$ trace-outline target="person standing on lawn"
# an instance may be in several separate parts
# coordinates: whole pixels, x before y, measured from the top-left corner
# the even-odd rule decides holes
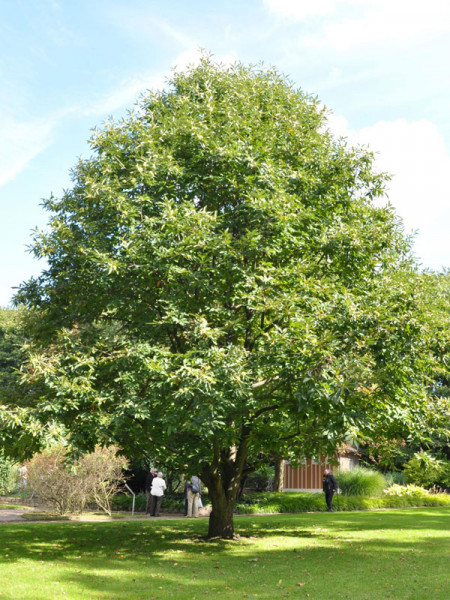
[[[325,496],[328,512],[333,512],[332,503],[333,496],[336,491],[337,493],[338,486],[337,481],[328,468],[324,469],[323,484],[323,489]]]
[[[158,517],[160,516],[160,510],[163,496],[166,489],[166,484],[162,472],[158,472],[156,477],[152,480],[151,495],[151,505],[150,512],[151,516]]]
[[[153,479],[157,476],[157,472],[156,468],[151,468],[148,474],[147,475],[145,484],[146,500],[146,514],[150,516],[151,498],[151,491],[152,483]]]
[[[200,479],[196,476],[192,476],[186,487],[187,493],[187,517],[198,517],[198,506],[201,493],[201,484]]]

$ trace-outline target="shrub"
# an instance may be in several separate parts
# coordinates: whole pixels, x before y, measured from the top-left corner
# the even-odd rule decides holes
[[[440,483],[440,480],[444,473],[445,467],[444,462],[423,451],[421,451],[414,454],[413,458],[409,460],[404,469],[406,479],[406,483],[410,483],[425,487],[430,487]]]
[[[28,474],[28,487],[33,492],[36,499],[51,506],[61,515],[71,512],[81,512],[88,502],[93,502],[101,509],[110,514],[111,510],[110,500],[118,491],[123,481],[123,476],[122,472],[127,463],[126,459],[117,455],[117,448],[97,448],[93,453],[84,455],[77,461],[69,463],[67,449],[60,445],[55,445],[34,456],[27,464]]]
[[[112,510],[119,511],[131,511],[132,507],[132,496],[125,493],[113,496],[115,497],[111,499],[111,506]],[[144,512],[146,508],[146,495],[143,493],[138,493],[135,497],[135,510],[138,512]]]
[[[36,499],[53,507],[61,515],[71,512],[76,512],[82,509],[83,505],[82,500],[83,496],[80,484],[75,470],[69,468],[66,464],[66,450],[63,446],[59,445],[47,449],[36,455],[26,464],[28,472],[27,477],[28,487],[33,493]]]
[[[169,494],[165,494],[163,498],[162,505],[163,510],[175,511],[180,513],[184,512],[184,497],[183,493],[173,493]],[[114,497],[111,502],[111,506],[113,510],[127,511],[131,511],[132,507],[132,496],[128,494],[119,494]],[[141,512],[145,511],[146,505],[146,494],[141,493],[136,495],[135,500],[135,512]],[[204,507],[210,502],[208,496],[204,493],[202,493],[202,500]]]
[[[245,483],[245,487],[254,490],[265,491],[272,488],[274,476],[274,467],[272,466],[262,464],[260,468],[249,474],[246,479]]]
[[[7,495],[11,493],[17,489],[18,483],[18,478],[19,466],[15,463],[6,457],[0,454],[0,495]]]
[[[379,472],[368,469],[360,468],[359,468],[344,472],[339,472],[337,476],[338,484],[342,494],[345,496],[361,496],[376,497],[381,496],[386,486],[386,481],[383,475]]]
[[[385,495],[390,496],[414,496],[418,497],[427,495],[430,493],[425,488],[411,484],[405,486],[401,485],[394,484],[385,490]]]
[[[389,487],[395,484],[400,485],[404,485],[406,482],[406,477],[404,472],[396,471],[389,471],[385,473],[384,474],[387,486]]]
[[[96,447],[94,452],[84,455],[80,460],[80,469],[78,475],[85,492],[87,502],[93,502],[101,509],[111,515],[111,500],[118,492],[124,481],[124,476],[123,471],[128,467],[128,460],[124,457],[117,454],[117,447],[112,446],[107,448]]]
[[[450,461],[446,460],[447,461],[444,461],[443,467],[439,482],[442,487],[446,488],[450,488]]]

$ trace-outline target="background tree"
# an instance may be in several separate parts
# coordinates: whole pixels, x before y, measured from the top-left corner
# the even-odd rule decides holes
[[[416,427],[412,430],[405,430],[402,436],[391,437],[382,432],[364,446],[364,460],[369,464],[374,464],[383,471],[390,469],[401,470],[409,460],[415,460],[415,454],[426,452],[436,459],[446,461],[450,460],[450,376],[449,372],[450,356],[450,275],[448,271],[440,273],[428,272],[413,276],[418,278],[418,286],[421,290],[421,298],[425,329],[431,352],[434,356],[434,368],[427,386],[427,394],[426,411],[416,415]],[[421,459],[418,464],[426,464]]]
[[[427,316],[430,322],[432,351],[437,359],[432,381],[429,387],[429,409],[426,415],[421,442],[421,448],[429,450],[439,458],[450,460],[450,273],[447,269],[440,273],[427,273],[428,292],[427,309]]]
[[[30,423],[29,414],[24,420],[25,412],[27,388],[22,385],[20,370],[27,357],[25,346],[28,338],[23,320],[24,310],[0,308],[0,407],[8,411],[8,415],[13,418],[0,418],[0,445],[5,456],[4,460],[8,463],[7,456],[18,457],[33,445],[31,437],[25,433],[25,428],[29,430]],[[34,449],[39,449],[39,443],[34,445]]]
[[[33,328],[36,324],[32,315],[22,309],[0,309],[0,448],[5,464],[9,464],[8,457],[18,460],[28,457],[34,452],[47,444],[63,439],[64,435],[64,428],[51,418],[43,420],[32,410],[36,405],[36,400],[47,391],[46,385],[37,383],[31,387],[23,382],[23,372],[27,359],[28,330]]]
[[[404,274],[414,268],[401,225],[390,206],[378,208],[373,201],[383,195],[386,177],[374,171],[370,152],[351,148],[327,130],[326,113],[316,98],[306,95],[273,70],[236,65],[224,68],[204,56],[199,66],[173,76],[166,90],[146,95],[124,121],[108,123],[91,138],[92,158],[78,162],[73,172],[73,187],[59,199],[52,197],[44,203],[51,215],[49,231],[36,234],[34,254],[47,259],[48,267],[41,276],[23,285],[16,301],[26,304],[34,315],[33,342],[26,378],[37,390],[33,418],[63,422],[75,447],[92,448],[97,444],[117,443],[131,457],[139,457],[143,450],[186,473],[199,473],[208,487],[213,508],[209,524],[209,536],[233,537],[232,511],[241,479],[263,451],[307,455],[331,453],[347,434],[371,433],[382,427],[387,433],[414,424],[414,412],[424,403],[422,376],[429,359],[416,287]]]
[[[20,368],[25,359],[26,355],[24,347],[27,337],[21,319],[21,311],[17,310],[0,308],[0,403],[10,403],[16,401],[21,396],[20,383]]]

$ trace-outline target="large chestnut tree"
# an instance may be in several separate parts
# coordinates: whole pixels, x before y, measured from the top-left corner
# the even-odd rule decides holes
[[[388,435],[411,424],[424,398],[422,382],[428,354],[417,286],[413,284],[410,245],[390,205],[381,208],[386,176],[375,171],[371,154],[334,137],[327,128],[326,112],[317,99],[304,93],[275,71],[238,64],[225,68],[204,55],[199,65],[173,75],[165,90],[146,94],[124,120],[108,123],[92,133],[92,157],[78,162],[73,171],[73,186],[61,196],[44,201],[50,217],[48,230],[35,235],[34,253],[48,262],[41,276],[23,284],[17,298],[34,316],[29,331],[34,339],[24,377],[35,392],[33,423],[62,423],[75,447],[89,449],[98,444],[118,443],[131,458],[149,452],[187,473],[198,473],[208,487],[213,508],[209,524],[209,536],[233,537],[233,508],[242,476],[261,458],[273,452],[301,457],[331,453],[346,435]]]

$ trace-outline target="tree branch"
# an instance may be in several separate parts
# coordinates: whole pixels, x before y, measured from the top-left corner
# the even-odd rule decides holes
[[[281,406],[278,404],[273,404],[275,405],[268,406],[260,409],[251,417],[250,418],[250,422],[252,422],[262,414],[263,414],[270,411],[278,409]]]

